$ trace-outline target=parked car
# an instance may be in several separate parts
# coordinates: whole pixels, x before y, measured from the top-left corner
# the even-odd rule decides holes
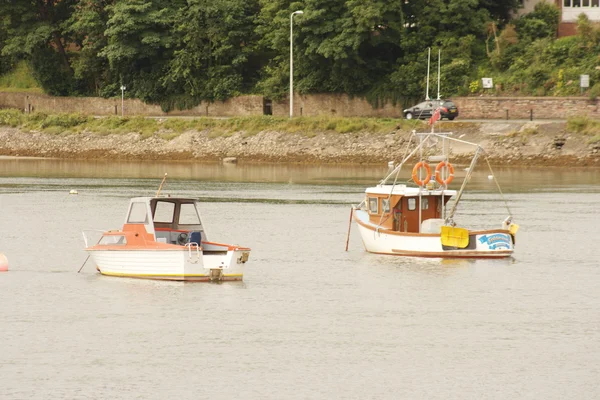
[[[441,119],[446,118],[449,120],[455,119],[458,115],[458,109],[452,101],[446,100],[429,100],[420,103],[412,107],[403,110],[405,120],[406,119],[426,119],[430,118],[435,110],[439,107],[440,111]]]

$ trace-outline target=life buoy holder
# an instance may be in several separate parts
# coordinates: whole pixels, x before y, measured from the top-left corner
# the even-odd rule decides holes
[[[444,185],[446,186],[450,184],[453,180],[454,176],[454,167],[450,163],[446,161],[442,161],[436,166],[435,173],[435,179],[440,185]],[[442,175],[441,172],[444,167],[446,167],[448,171],[448,175],[446,179],[442,179]]]
[[[414,167],[412,171],[412,178],[415,183],[420,186],[425,186],[430,180],[432,175],[430,166],[425,162],[423,161],[419,161]],[[426,172],[426,177],[422,180],[420,180],[418,175],[420,168],[424,168]]]

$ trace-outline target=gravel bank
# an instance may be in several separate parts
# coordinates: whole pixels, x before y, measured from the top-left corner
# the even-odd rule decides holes
[[[234,157],[241,162],[340,163],[378,163],[401,159],[411,132],[393,131],[385,134],[313,132],[298,134],[266,131],[253,135],[237,132],[227,136],[215,136],[209,131],[188,131],[169,140],[164,138],[170,132],[162,132],[145,139],[139,133],[119,134],[104,134],[87,132],[79,134],[51,134],[39,132],[27,132],[14,128],[0,127],[0,156],[27,156],[81,159],[160,160],[182,160],[215,161],[230,157]],[[591,143],[591,137],[567,133],[565,123],[521,122],[500,121],[480,123],[441,123],[436,130],[453,131],[453,137],[480,144],[486,151],[489,159],[493,164],[572,166],[600,166],[600,143]],[[467,159],[472,148],[455,144],[452,148],[452,158],[458,162]],[[423,124],[423,132],[428,128]]]

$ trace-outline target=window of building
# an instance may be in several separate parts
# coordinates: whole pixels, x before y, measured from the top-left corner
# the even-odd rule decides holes
[[[136,202],[132,203],[129,215],[127,221],[129,223],[139,223],[146,224],[147,222],[146,204],[142,202]]]
[[[600,5],[600,0],[592,0],[591,3],[592,7],[599,7]]]
[[[414,198],[408,198],[408,210],[410,211],[414,211],[416,208],[416,199]]]
[[[590,5],[590,0],[582,0],[582,6],[585,7],[589,7]]]
[[[571,7],[571,0],[564,0],[563,5],[565,7]]]
[[[368,199],[369,205],[369,212],[373,214],[378,214],[379,210],[378,209],[378,198],[370,198]]]
[[[382,209],[384,213],[389,213],[390,211],[390,199],[388,198],[384,199],[382,199]]]
[[[421,209],[423,210],[427,210],[429,207],[429,199],[427,197],[423,197],[421,200]]]
[[[154,215],[154,222],[163,223],[172,223],[174,214],[175,204],[171,202],[161,201],[156,203]]]
[[[200,219],[195,206],[193,203],[186,203],[181,204],[180,208],[179,225],[200,225]]]

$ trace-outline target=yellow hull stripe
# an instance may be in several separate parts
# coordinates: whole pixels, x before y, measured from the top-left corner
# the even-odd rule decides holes
[[[111,276],[128,277],[210,277],[206,274],[139,274],[127,273],[109,272],[99,271],[103,275]],[[222,277],[242,277],[244,274],[223,274]]]

